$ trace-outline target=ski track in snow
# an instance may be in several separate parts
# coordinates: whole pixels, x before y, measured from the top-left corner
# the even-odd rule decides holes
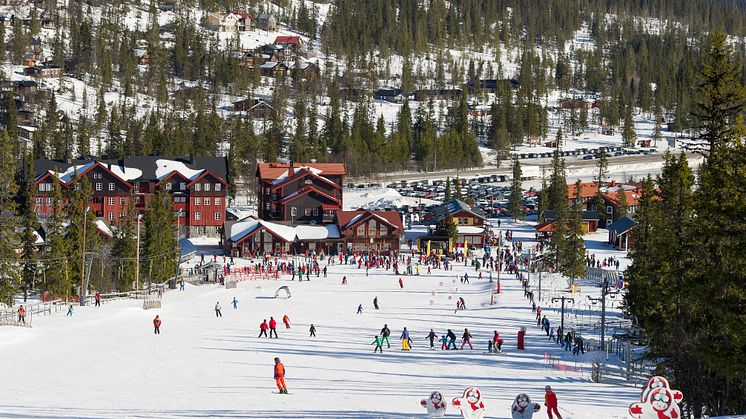
[[[74,317],[64,317],[65,311],[35,318],[33,329],[0,328],[0,361],[5,379],[0,382],[0,418],[74,417],[79,418],[205,418],[397,418],[426,417],[418,402],[434,390],[442,390],[448,400],[461,395],[465,387],[477,385],[484,395],[489,418],[508,418],[515,394],[526,392],[537,401],[542,400],[544,385],[552,385],[563,408],[577,418],[626,418],[626,407],[639,397],[639,389],[590,382],[590,362],[602,355],[592,352],[576,358],[548,341],[539,329],[518,281],[502,273],[502,293],[496,296],[497,304],[489,307],[489,279],[478,280],[473,268],[457,264],[453,271],[434,270],[430,276],[421,266],[419,277],[402,276],[405,289],[399,289],[397,276],[383,270],[372,270],[369,277],[352,265],[329,267],[329,276],[301,283],[291,282],[287,275],[278,281],[243,281],[233,290],[214,285],[187,286],[186,291],[167,291],[161,309],[144,311],[140,301],[124,300],[106,303],[101,307],[76,307]],[[427,334],[432,327],[441,336],[449,327],[460,337],[465,327],[474,335],[474,351],[428,351]],[[292,329],[279,328],[280,339],[257,339],[259,322],[272,316],[279,321],[285,313],[290,317]],[[273,357],[280,356],[286,367],[289,396],[274,394]],[[372,339],[386,322],[392,331],[392,347],[381,354],[373,354]],[[498,330],[505,341],[502,355],[485,354],[493,330]],[[545,352],[582,372],[559,371],[544,364]],[[412,352],[399,352],[399,335],[405,326],[410,330],[414,343]],[[520,327],[527,327],[526,351],[516,350],[516,334]],[[534,237],[528,222],[516,227],[515,239]],[[545,276],[544,290],[561,289],[567,282]],[[289,285],[293,296],[289,299],[272,299],[280,285]],[[152,335],[152,320],[157,313],[163,320],[162,335]],[[555,325],[559,323],[559,309],[546,307],[544,312]],[[468,309],[454,315],[455,300],[463,296]],[[456,278],[468,271],[472,283],[463,287]],[[596,243],[597,255],[620,254]],[[216,300],[223,306],[223,318],[216,318],[213,310]],[[317,338],[308,339],[309,323],[316,324]],[[234,296],[240,301],[237,311],[229,304]],[[381,309],[373,310],[372,301],[377,295]],[[364,314],[354,314],[359,303],[364,305]],[[456,417],[456,410],[450,405],[448,417]],[[502,230],[514,225],[503,219]],[[341,285],[341,276],[347,276],[349,285]],[[543,408],[536,417],[545,416]]]

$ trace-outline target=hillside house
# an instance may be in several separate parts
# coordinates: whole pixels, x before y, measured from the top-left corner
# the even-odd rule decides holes
[[[257,28],[266,31],[270,32],[274,32],[278,31],[279,27],[278,23],[274,15],[269,13],[259,13],[256,17],[255,23]]]

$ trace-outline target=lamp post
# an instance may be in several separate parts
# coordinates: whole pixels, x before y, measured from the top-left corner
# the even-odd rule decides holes
[[[178,279],[180,272],[181,251],[180,236],[180,218],[182,217],[183,209],[179,208],[177,216],[177,222],[176,237],[178,249],[177,258],[176,271],[175,276],[174,283],[178,283]]]
[[[553,302],[561,301],[561,327],[564,333],[564,323],[565,301],[568,300],[574,303],[574,298],[570,297],[562,296],[563,297],[556,298],[556,297],[551,299],[552,303]]]
[[[84,209],[83,219],[82,238],[82,245],[81,268],[81,283],[80,302],[80,306],[85,306],[86,289],[85,284],[85,261],[86,231],[88,206],[85,206]]]
[[[142,214],[137,214],[137,239],[136,244],[137,242],[136,249],[137,247],[136,256],[136,291],[139,291],[140,267],[140,227],[142,216]]]
[[[601,350],[605,352],[605,332],[606,310],[606,297],[608,294],[611,298],[615,298],[619,291],[609,292],[608,280],[604,278],[602,285],[602,293],[600,298],[595,298],[588,295],[587,298],[590,303],[593,304],[600,302],[602,307],[601,314],[601,331],[600,335],[601,341]]]

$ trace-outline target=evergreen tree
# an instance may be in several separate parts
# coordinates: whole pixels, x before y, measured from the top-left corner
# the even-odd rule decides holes
[[[452,198],[451,194],[451,182],[450,177],[447,177],[445,187],[445,194],[444,201],[446,204],[450,202]]]
[[[508,204],[508,210],[513,219],[518,219],[524,215],[523,193],[522,188],[522,173],[519,160],[514,156],[513,163],[511,191]]]
[[[174,215],[171,195],[164,190],[160,190],[151,202],[149,210],[145,216],[145,228],[143,252],[141,250],[141,270],[146,267],[147,276],[151,283],[161,283],[173,276],[177,265],[177,243],[175,234]]]
[[[625,191],[621,186],[617,194],[618,207],[617,212],[617,219],[621,218],[626,216],[628,212],[628,204]]]
[[[632,113],[632,106],[627,104],[625,112],[624,123],[622,134],[622,137],[626,145],[632,145],[636,137],[633,118]]]
[[[461,182],[458,176],[454,179],[455,198],[459,200],[463,200],[464,198],[462,194],[461,186]]]
[[[44,256],[45,282],[43,289],[61,298],[67,299],[70,295],[72,290],[72,282],[71,261],[68,260],[69,256],[69,245],[63,224],[66,219],[64,206],[63,208],[64,199],[62,191],[63,188],[60,183],[54,181],[53,185],[54,191],[54,195],[52,199],[52,212],[47,223],[47,244]]]
[[[569,228],[567,232],[567,236],[564,241],[564,246],[561,250],[561,262],[558,268],[562,274],[570,278],[572,284],[577,279],[585,276],[585,247],[583,239],[582,204],[580,203],[581,197],[581,182],[579,179],[575,186],[575,193],[576,203],[573,207],[569,219]]]
[[[114,243],[112,251],[112,259],[114,263],[116,289],[120,291],[128,291],[132,289],[135,282],[137,248],[135,227],[136,219],[136,211],[134,205],[134,195],[129,196],[125,217],[121,218],[119,223],[115,231]]]
[[[16,196],[18,192],[18,187],[15,181],[15,170],[16,164],[14,150],[7,131],[3,128],[0,132],[0,207],[3,211],[0,211],[0,302],[13,306],[13,297],[21,279],[21,273],[18,262],[18,255],[16,251],[19,241],[17,232],[18,222],[16,218]]]
[[[594,198],[595,208],[600,218],[601,225],[606,227],[607,217],[606,205],[602,189],[606,186],[606,180],[608,176],[608,161],[606,157],[606,153],[604,149],[602,149],[596,166],[597,168],[597,175],[595,181],[597,189],[596,195]]]
[[[550,177],[550,182],[548,190],[548,209],[559,213],[561,210],[566,212],[568,203],[568,191],[565,174],[564,160],[560,158],[559,153],[555,150],[552,163],[552,171]]]
[[[24,296],[24,302],[26,301],[29,291],[33,289],[37,270],[36,251],[36,231],[39,226],[37,216],[34,209],[33,197],[31,191],[32,185],[28,185],[24,192],[25,198],[23,212],[23,231],[21,235],[22,251],[22,288]]]
[[[662,112],[660,106],[656,106],[655,113],[655,120],[653,136],[654,143],[654,147],[658,148],[657,147],[658,143],[662,138],[662,121],[663,117]]]

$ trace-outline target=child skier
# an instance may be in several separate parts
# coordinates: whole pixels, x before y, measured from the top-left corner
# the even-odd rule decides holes
[[[280,394],[289,394],[284,380],[285,374],[285,368],[280,359],[276,357],[275,359],[274,376]]]
[[[374,335],[374,340],[371,344],[371,345],[375,344],[376,346],[374,349],[374,353],[375,353],[380,350],[381,354],[382,353],[382,349],[383,339],[376,335],[375,337]]]
[[[154,329],[154,334],[160,334],[160,327],[162,323],[158,314],[156,316],[153,321]]]
[[[494,350],[497,354],[501,352],[501,347],[504,341],[504,340],[499,337],[499,333],[495,329],[493,339],[493,344]]]
[[[447,339],[445,335],[442,335],[440,339],[441,345],[441,350],[447,350]]]
[[[73,305],[71,304],[68,309],[66,316],[66,317],[68,316],[72,316],[73,314]]]

